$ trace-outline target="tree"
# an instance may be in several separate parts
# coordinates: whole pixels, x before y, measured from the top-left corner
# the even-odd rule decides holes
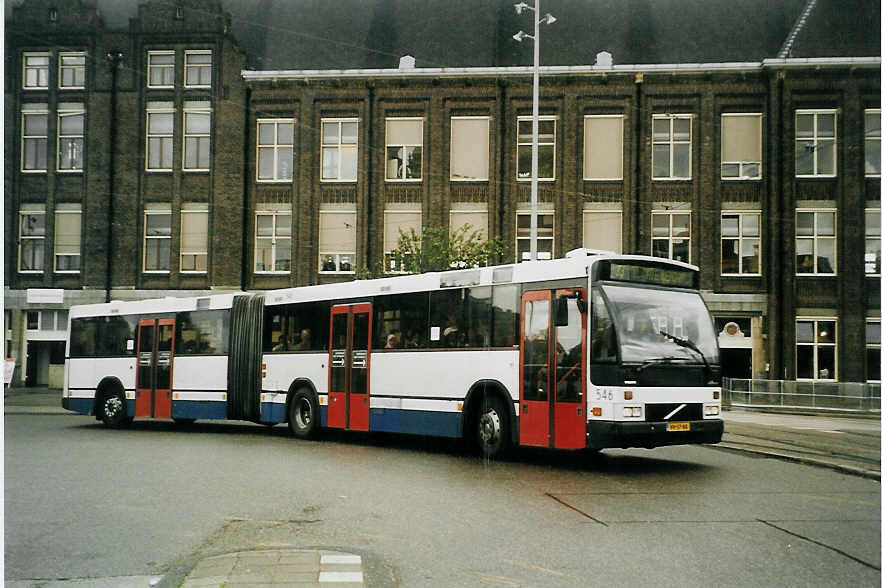
[[[482,239],[479,231],[473,231],[471,225],[466,224],[455,230],[451,230],[448,235],[443,227],[425,227],[419,235],[412,229],[406,232],[399,230],[398,246],[389,254],[388,270],[402,271],[408,273],[419,273],[457,269],[471,268],[489,264],[492,258],[501,256],[503,252],[501,241],[498,237],[491,239]]]

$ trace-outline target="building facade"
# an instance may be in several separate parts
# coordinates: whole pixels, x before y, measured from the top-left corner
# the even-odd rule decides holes
[[[5,292],[7,354],[25,364],[26,384],[43,384],[61,360],[65,310],[72,304],[243,289],[257,290],[355,279],[358,270],[394,273],[386,254],[396,246],[399,229],[468,226],[504,243],[503,263],[521,261],[529,249],[532,78],[529,66],[418,67],[407,57],[396,68],[310,69],[293,62],[289,69],[266,71],[248,64],[248,50],[238,47],[220,2],[142,3],[125,32],[107,32],[92,4],[72,1],[69,10],[38,0],[17,6],[7,26]],[[559,257],[578,246],[652,255],[688,261],[702,268],[701,289],[718,326],[725,376],[850,382],[879,381],[880,313],[880,58],[876,56],[794,58],[786,55],[754,61],[684,64],[614,65],[610,62],[542,68],[539,131],[538,258]]]

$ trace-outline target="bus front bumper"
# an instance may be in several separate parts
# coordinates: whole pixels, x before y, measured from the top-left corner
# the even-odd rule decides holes
[[[724,429],[723,421],[719,419],[706,419],[673,423],[665,422],[616,422],[589,420],[587,446],[592,449],[615,448],[629,448],[634,447],[651,448],[663,446],[687,444],[707,444],[720,442]]]

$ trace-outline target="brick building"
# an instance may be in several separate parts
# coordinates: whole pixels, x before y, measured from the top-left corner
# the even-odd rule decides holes
[[[421,11],[396,0],[356,3],[342,16],[319,4],[195,0],[113,3],[107,29],[93,2],[25,0],[7,21],[5,278],[6,354],[26,359],[27,383],[44,383],[56,362],[65,308],[77,303],[242,289],[252,290],[349,280],[360,267],[383,268],[399,228],[469,224],[505,244],[504,262],[519,260],[527,246],[530,172],[531,52],[509,38],[528,23],[504,3],[468,2],[457,15],[429,2]],[[539,256],[558,257],[581,246],[678,258],[701,266],[704,296],[718,323],[725,371],[732,376],[845,381],[879,381],[880,259],[879,2],[793,2],[752,3],[759,25],[744,26],[728,9],[684,20],[676,1],[584,4],[562,0],[549,6],[559,20],[544,37],[539,130]]]

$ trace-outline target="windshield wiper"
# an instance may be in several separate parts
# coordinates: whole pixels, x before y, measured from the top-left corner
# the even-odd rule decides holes
[[[643,361],[640,365],[636,367],[636,372],[638,373],[650,366],[657,364],[670,364],[675,362],[679,362],[686,361],[686,358],[678,357],[657,357],[655,358],[648,358]]]
[[[707,375],[710,376],[712,372],[709,364],[704,354],[695,343],[689,340],[675,336],[664,331],[658,331],[661,335],[671,340],[675,344],[681,347],[688,349],[697,353],[703,362],[704,366],[707,371]]]

